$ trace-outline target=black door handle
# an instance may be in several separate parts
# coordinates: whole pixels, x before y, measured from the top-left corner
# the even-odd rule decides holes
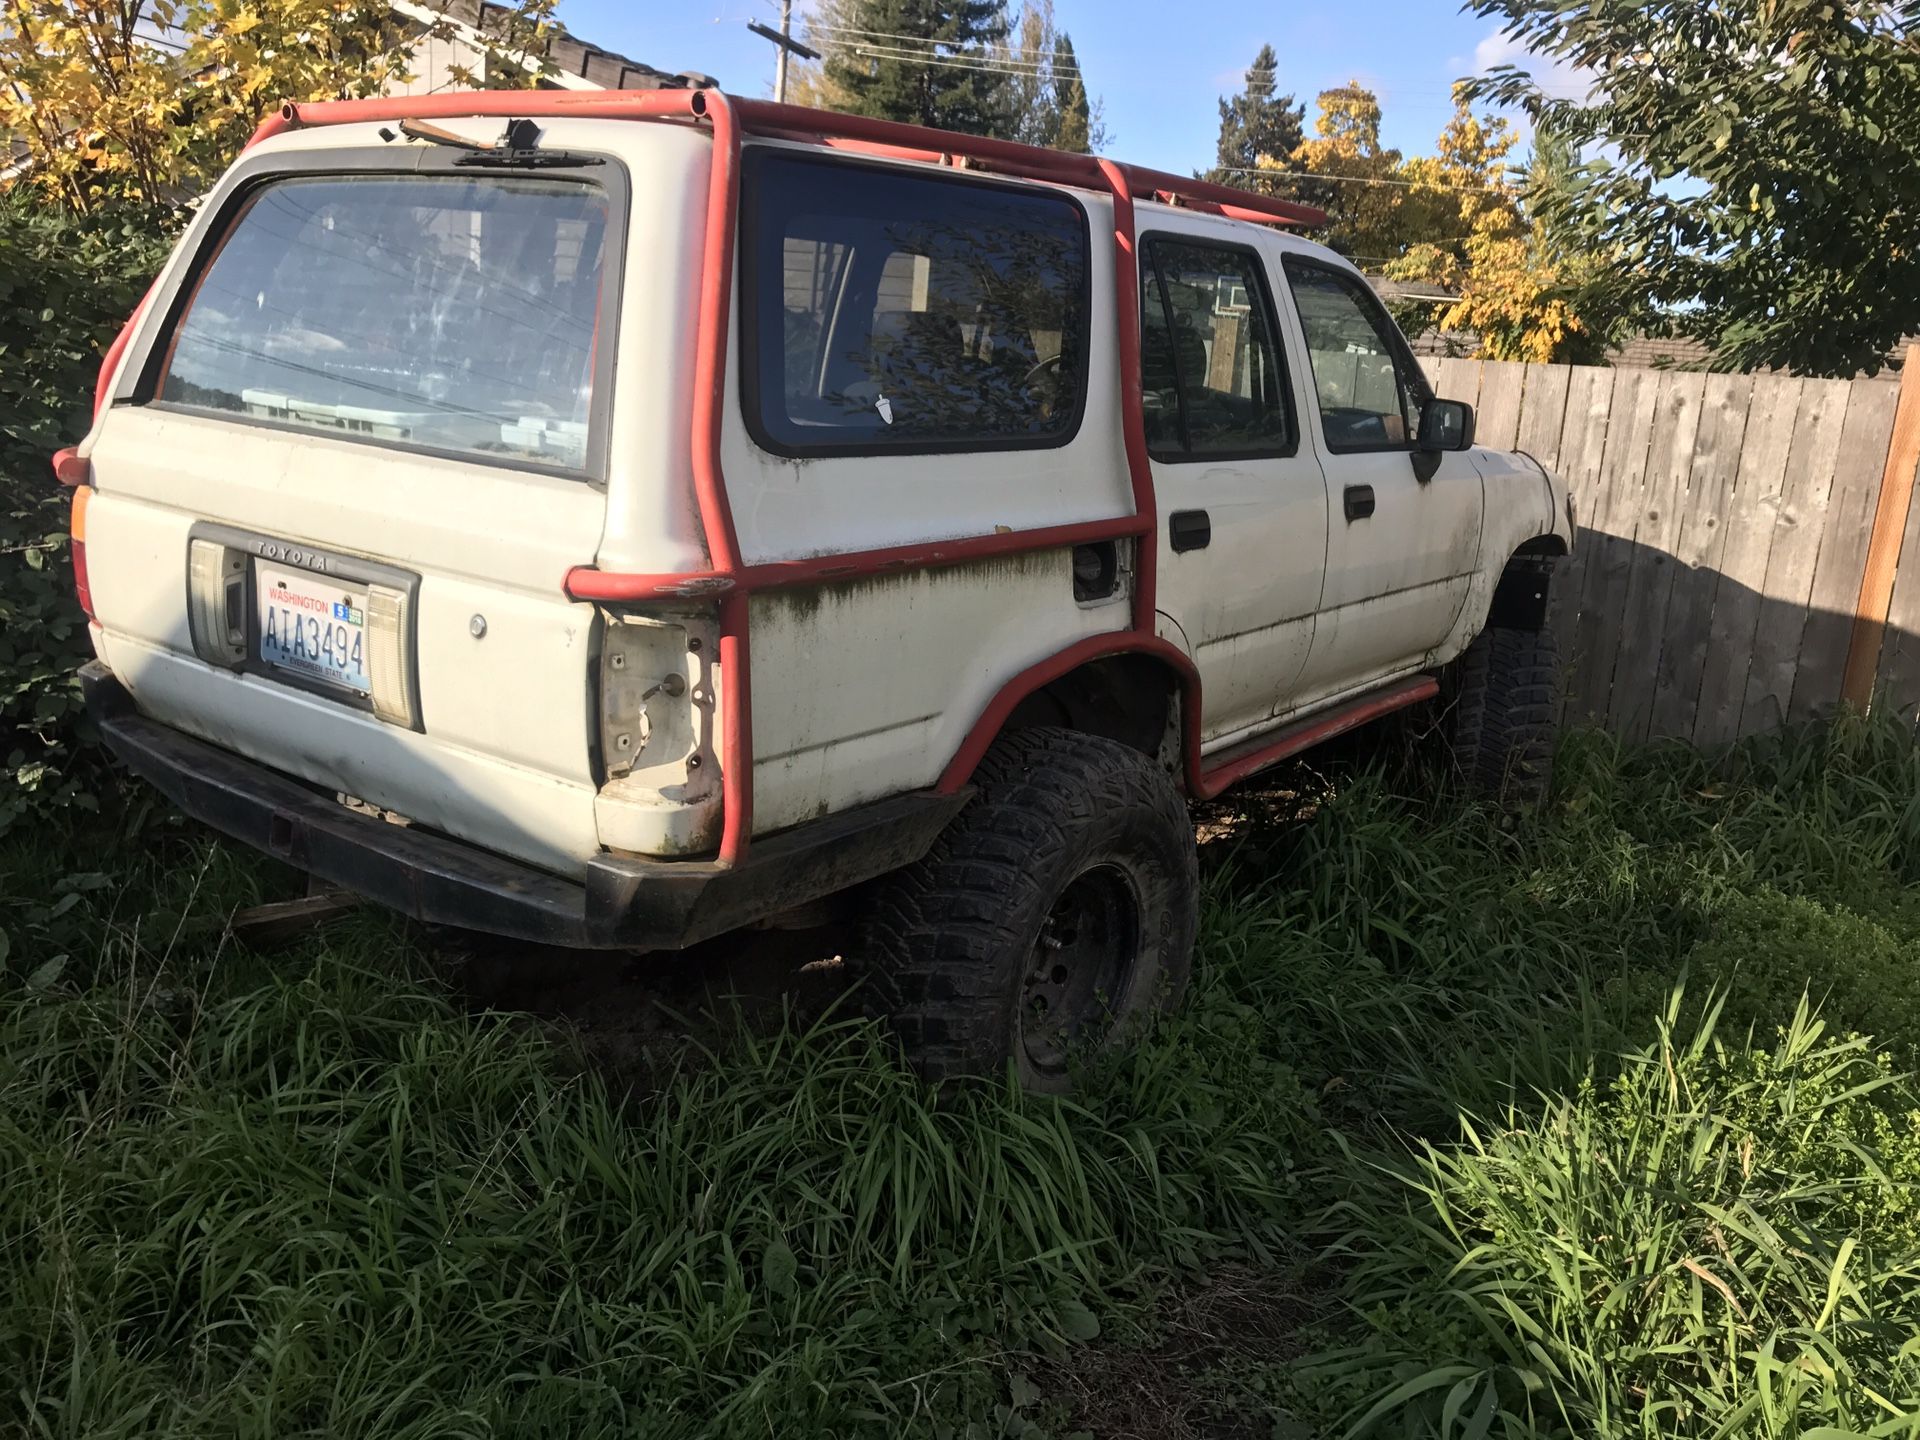
[[[1344,511],[1346,520],[1350,522],[1372,516],[1376,507],[1374,491],[1370,485],[1348,485],[1344,491]]]
[[[1210,517],[1204,509],[1172,512],[1169,518],[1169,532],[1171,547],[1175,553],[1205,548],[1209,545],[1211,536]]]

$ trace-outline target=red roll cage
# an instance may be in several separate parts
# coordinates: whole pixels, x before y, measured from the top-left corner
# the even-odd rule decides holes
[[[1199,677],[1187,655],[1155,634],[1157,508],[1143,428],[1134,201],[1154,200],[1239,220],[1301,228],[1323,225],[1327,217],[1313,207],[1104,159],[880,120],[691,90],[646,92],[500,91],[286,105],[258,128],[250,144],[293,129],[322,125],[477,116],[607,118],[705,123],[713,136],[695,353],[692,452],[693,478],[710,565],[706,571],[666,575],[615,573],[579,565],[565,577],[572,598],[616,603],[712,595],[718,601],[722,794],[721,864],[741,863],[751,843],[753,802],[749,598],[755,592],[1122,538],[1137,540],[1130,629],[1080,642],[1008,683],[979,719],[937,783],[948,794],[963,786],[1017,701],[1077,665],[1112,654],[1146,654],[1170,666],[1182,679],[1187,788],[1201,797],[1340,730],[1433,693],[1433,682],[1423,677],[1307,724],[1293,726],[1203,768],[1198,747]],[[720,459],[742,141],[750,135],[1099,191],[1112,198],[1122,420],[1134,513],[1120,518],[751,565],[742,559]],[[103,362],[98,406],[138,314]]]

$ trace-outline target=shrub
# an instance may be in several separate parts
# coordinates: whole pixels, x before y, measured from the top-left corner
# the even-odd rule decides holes
[[[1713,1437],[1861,1433],[1920,1408],[1920,1225],[1920,1090],[1859,1038],[1835,1039],[1803,1004],[1772,1048],[1716,1044],[1711,1014],[1683,1047],[1668,1027],[1610,1083],[1503,1116],[1496,1126],[1467,1124],[1458,1148],[1423,1147],[1405,1166],[1348,1166],[1350,1193],[1331,1213],[1340,1231],[1329,1251],[1349,1263],[1348,1296],[1372,1332],[1358,1345],[1323,1356],[1299,1377],[1310,1399],[1361,1434]]]
[[[1908,1066],[1920,1052],[1920,997],[1913,980],[1920,972],[1920,942],[1896,932],[1907,908],[1902,896],[1890,896],[1885,908],[1893,912],[1875,918],[1764,887],[1751,895],[1732,898],[1719,909],[1708,935],[1690,950],[1685,971],[1696,996],[1712,991],[1719,1006],[1718,1031],[1768,1035],[1806,994],[1829,1024],[1844,1031],[1870,1033]],[[1650,1016],[1664,1009],[1672,983],[1667,977],[1642,970],[1606,986],[1606,998],[1625,1016]],[[1696,1023],[1704,1013],[1705,1001],[1685,1008],[1682,1016]]]
[[[84,617],[73,597],[66,548],[66,495],[55,488],[48,466],[52,452],[85,434],[100,356],[138,300],[172,236],[173,220],[166,213],[122,212],[75,217],[38,206],[23,193],[0,193],[0,429],[0,588],[0,832],[26,815],[92,804],[87,781],[74,767],[74,728],[79,702],[72,674],[89,656]]]

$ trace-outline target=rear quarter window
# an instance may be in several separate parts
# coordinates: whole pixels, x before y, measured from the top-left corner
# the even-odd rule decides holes
[[[743,207],[743,389],[748,426],[761,447],[783,455],[855,455],[1019,449],[1065,444],[1078,428],[1086,391],[1089,243],[1085,212],[1065,195],[762,150],[748,156]]]
[[[593,394],[611,210],[606,190],[577,180],[524,177],[365,173],[287,178],[264,183],[248,195],[191,289],[166,349],[152,396],[159,403],[351,438],[572,470],[586,469],[594,420]]]

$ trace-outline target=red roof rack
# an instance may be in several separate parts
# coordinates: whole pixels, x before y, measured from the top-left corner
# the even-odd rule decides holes
[[[1100,158],[919,126],[763,101],[733,99],[733,105],[748,133],[988,170],[1000,174],[1102,190],[1110,189]],[[1325,226],[1327,215],[1318,208],[1200,180],[1117,162],[1116,167],[1131,198],[1177,203],[1238,219],[1302,228]]]
[[[1323,227],[1328,219],[1320,208],[1201,180],[1079,154],[844,113],[721,95],[718,91],[633,92],[487,91],[285,105],[256,132],[255,141],[287,129],[316,125],[478,116],[566,116],[632,119],[702,116],[709,96],[727,102],[742,133],[934,163],[1104,191],[1112,188],[1102,165],[1114,164],[1130,198],[1176,204],[1237,219],[1304,229]]]

